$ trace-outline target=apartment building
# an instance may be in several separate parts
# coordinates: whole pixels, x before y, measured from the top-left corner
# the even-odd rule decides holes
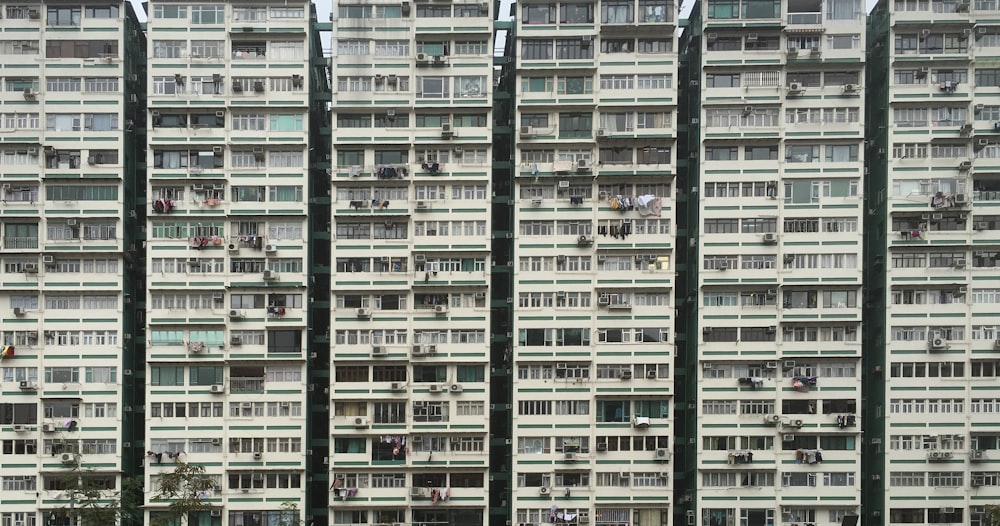
[[[696,309],[697,329],[687,333],[688,352],[700,383],[684,400],[700,412],[695,432],[687,435],[697,451],[696,463],[688,464],[694,503],[685,513],[706,526],[733,524],[760,526],[781,523],[839,524],[845,515],[856,513],[860,504],[861,307],[864,135],[865,18],[863,2],[855,0],[792,1],[762,0],[709,0],[696,6],[690,20],[689,53],[699,67],[688,67],[689,133],[689,250],[687,274],[697,273],[687,299]]]
[[[319,53],[311,36],[311,6],[308,2],[283,1],[200,4],[156,0],[148,5],[148,124],[145,160],[150,176],[145,192],[149,216],[146,227],[148,257],[145,331],[147,364],[145,490],[150,518],[167,504],[153,501],[162,474],[173,469],[176,460],[204,465],[217,485],[203,496],[213,507],[188,517],[200,524],[263,524],[288,519],[283,504],[303,509],[308,477],[306,470],[307,362],[310,357],[307,317],[309,280],[307,211],[309,192],[310,135],[315,132],[310,114],[311,54]]]
[[[27,2],[0,4],[0,169],[0,260],[0,330],[2,334],[0,428],[0,482],[0,524],[36,526],[44,514],[49,524],[70,524],[63,509],[77,500],[67,476],[78,469],[87,487],[116,490],[124,477],[135,472],[135,457],[129,445],[136,428],[132,407],[133,300],[137,292],[136,275],[141,267],[141,249],[135,242],[134,193],[146,178],[137,159],[135,130],[141,109],[142,40],[130,5]]]
[[[516,137],[514,177],[513,345],[512,470],[512,522],[523,526],[542,523],[662,525],[671,524],[673,366],[674,193],[677,88],[676,17],[678,5],[668,0],[629,0],[594,3],[570,2],[531,2],[517,5],[514,88]]]
[[[874,131],[869,146],[871,165],[867,191],[872,225],[866,240],[870,311],[866,315],[865,374],[872,379],[866,386],[866,454],[877,460],[867,465],[864,520],[879,524],[926,523],[985,524],[985,506],[1000,499],[998,471],[990,462],[1000,458],[1000,427],[996,425],[998,342],[991,304],[997,303],[997,191],[1000,187],[1000,147],[997,134],[1000,129],[1000,25],[1000,3],[988,1],[899,1],[879,3],[869,17],[873,74],[870,78],[868,128]]]
[[[492,154],[493,5],[487,2],[404,3],[336,2],[331,15],[333,38],[332,81],[333,93],[331,181],[331,255],[329,432],[330,523],[336,524],[485,524],[487,520],[490,384],[489,293],[490,273],[490,178]]]

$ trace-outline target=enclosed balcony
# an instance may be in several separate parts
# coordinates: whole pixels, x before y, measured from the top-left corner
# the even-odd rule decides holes
[[[787,15],[786,20],[789,25],[821,25],[823,17],[823,0],[789,0],[787,8]]]

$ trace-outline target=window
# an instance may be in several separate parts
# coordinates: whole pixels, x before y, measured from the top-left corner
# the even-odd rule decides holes
[[[193,5],[191,8],[191,20],[192,24],[223,24],[225,21],[225,5]]]
[[[593,113],[559,113],[559,138],[590,138],[592,135],[593,122],[592,124]]]
[[[450,97],[449,87],[450,83],[448,77],[438,76],[417,76],[416,80],[417,98],[446,98]]]
[[[601,22],[604,24],[628,24],[633,23],[633,10],[635,4],[629,1],[615,0],[601,3]]]
[[[112,40],[46,40],[46,58],[90,58],[117,57],[119,52],[119,45],[118,41]]]
[[[547,5],[526,5],[522,7],[521,12],[522,13],[521,20],[523,24],[531,25],[544,24],[555,24],[556,5],[549,4]]]
[[[80,7],[49,7],[47,11],[47,24],[50,26],[79,26],[81,21],[81,11]]]
[[[553,59],[553,44],[552,40],[525,39],[521,41],[521,59],[526,60]],[[576,40],[578,46],[580,41]]]
[[[301,331],[295,330],[272,330],[268,332],[267,339],[268,353],[293,353],[298,354],[302,352],[302,335]]]
[[[219,366],[192,366],[189,371],[189,385],[196,386],[209,386],[223,383],[223,368]]]

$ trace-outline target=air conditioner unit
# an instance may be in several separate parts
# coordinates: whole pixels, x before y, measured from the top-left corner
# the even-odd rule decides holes
[[[419,62],[424,62],[428,61],[429,56],[425,53],[421,52],[416,54],[416,61]]]
[[[244,317],[244,312],[240,310],[232,309],[233,310],[229,310],[229,318],[232,319],[239,319]]]
[[[529,136],[534,134],[534,131],[532,126],[521,126],[519,135],[523,137],[525,136]]]
[[[28,431],[28,427],[24,425],[14,425],[12,429],[16,432],[24,432]]]
[[[782,437],[782,441],[785,442],[792,442],[796,439],[794,434],[783,434]]]
[[[943,338],[939,337],[935,337],[930,340],[929,345],[931,350],[943,350],[948,348],[947,341]]]
[[[353,424],[355,428],[367,428],[369,426],[367,417],[358,416],[360,417],[354,417]]]
[[[952,201],[955,206],[965,206],[969,204],[969,195],[965,193],[957,193],[953,195]]]
[[[763,236],[763,242],[766,244],[776,244],[778,241],[778,237],[776,233],[765,233]]]
[[[43,433],[52,433],[56,432],[56,427],[54,424],[48,423],[47,424],[43,424],[42,429]]]
[[[362,318],[367,318],[371,317],[371,309],[367,307],[360,307],[356,309],[356,313],[357,317]]]
[[[210,516],[215,517],[221,517],[222,515],[222,509],[215,508],[215,509],[210,510]]]
[[[953,262],[952,266],[957,269],[964,269],[967,265],[967,263],[965,259],[958,259]]]
[[[967,171],[971,170],[972,166],[972,162],[970,161],[964,161],[959,164],[958,170],[963,171]]]
[[[780,415],[774,414],[769,415],[764,415],[764,423],[767,424],[774,425],[778,424],[781,420]]]
[[[610,297],[606,295],[600,295],[598,299],[598,305],[603,306],[611,305],[610,304]]]
[[[655,379],[658,377],[657,372],[656,370],[648,370],[646,373],[646,378],[649,379]]]
[[[533,198],[531,202],[532,205],[535,206],[539,206],[543,203],[543,199],[541,198]]]
[[[796,428],[800,428],[804,425],[804,421],[801,419],[793,419],[788,421],[787,426],[790,427]]]
[[[48,264],[53,264],[55,261],[55,257],[51,255],[43,255],[42,258],[43,263]]]
[[[564,460],[569,461],[573,461],[577,460],[577,456],[575,452],[565,452],[564,455]]]
[[[380,345],[376,345],[372,347],[371,354],[373,356],[388,356],[388,349],[384,346]]]
[[[78,225],[78,220],[76,219],[68,219],[67,218],[66,223],[68,226],[74,226]]]
[[[215,384],[210,387],[210,392],[214,394],[224,394],[225,392],[225,386],[222,384]]]
[[[60,457],[61,463],[66,464],[72,464],[76,462],[76,456],[72,453],[62,453]]]
[[[448,306],[446,305],[435,305],[434,308],[434,312],[437,314],[446,314],[448,311]]]
[[[428,392],[431,393],[435,393],[435,394],[444,392],[447,390],[445,386],[440,384],[434,384],[430,386],[429,385]]]
[[[426,255],[424,254],[415,254],[414,257],[414,261],[418,263],[427,261],[426,260]]]
[[[392,382],[390,385],[390,390],[395,391],[400,391],[405,390],[406,386],[406,382]]]
[[[939,508],[939,513],[944,514],[950,514],[955,512],[955,508],[953,507],[943,507]]]
[[[586,159],[578,159],[577,162],[577,171],[586,171],[590,169],[589,161]]]
[[[971,450],[969,453],[970,460],[975,461],[980,461],[988,459],[984,450]]]
[[[454,134],[452,126],[450,123],[444,123],[441,127],[441,131],[442,137],[450,137]]]
[[[803,87],[801,83],[799,82],[792,82],[788,84],[788,91],[791,93],[799,93],[803,91]]]
[[[843,87],[843,92],[846,93],[855,93],[861,90],[861,86],[857,84],[845,84]]]
[[[670,450],[667,448],[657,448],[654,453],[654,459],[660,461],[670,461]]]
[[[13,314],[18,317],[24,316],[26,312],[24,308],[19,307],[15,307],[14,309],[13,307]]]
[[[544,486],[539,488],[539,494],[543,496],[545,496],[550,495],[551,491],[552,490],[548,487],[544,487]]]
[[[776,361],[772,361],[770,362],[766,362],[765,364],[765,368],[770,369],[777,369],[777,363]]]
[[[603,128],[599,128],[596,133],[597,137],[605,137],[608,135],[607,130]]]
[[[752,32],[747,34],[746,40],[749,42],[755,42],[759,39],[759,34],[755,32]]]
[[[562,180],[558,181],[558,188],[563,189],[568,189],[570,186],[570,181],[566,180]]]
[[[619,378],[625,380],[631,380],[633,375],[631,370],[622,370],[619,375]]]
[[[593,237],[588,235],[580,235],[577,239],[577,246],[589,246],[593,244]]]
[[[29,391],[37,389],[37,385],[31,382],[27,381],[20,381],[19,384],[19,389]]]
[[[254,460],[261,460],[262,458],[262,452],[258,451],[256,452],[254,452],[253,455]]]
[[[918,70],[918,71],[920,75],[924,75],[924,76],[930,73],[931,69],[930,67],[926,66],[922,67]]]
[[[263,272],[263,276],[262,276],[264,280],[272,281],[278,279],[278,274],[276,271],[268,269]]]

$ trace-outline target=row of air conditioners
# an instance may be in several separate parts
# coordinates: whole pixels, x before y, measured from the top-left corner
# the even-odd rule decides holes
[[[786,360],[781,363],[782,369],[791,369],[797,366],[795,360]],[[764,369],[777,369],[780,363],[776,361],[769,361],[764,364]],[[709,370],[714,367],[714,364],[710,362],[702,362],[702,369]],[[705,327],[703,330],[703,334],[711,333],[711,327]],[[770,326],[769,329],[773,328],[777,328],[774,326]]]
[[[239,254],[241,247],[236,243],[229,243],[227,247],[227,251],[231,254]],[[264,249],[265,253],[273,254],[277,252],[278,248],[276,244],[265,244]]]
[[[775,426],[781,424],[783,427],[800,428],[804,425],[804,421],[801,419],[793,419],[783,420],[782,416],[777,414],[771,414],[769,415],[765,415],[763,418],[765,424]]]
[[[442,55],[433,55],[426,53],[422,52],[418,52],[415,57],[418,64],[441,65],[447,64],[447,58]]]
[[[631,370],[624,370],[619,374],[619,378],[623,380],[629,380],[633,379],[633,374]],[[658,377],[657,371],[653,370],[648,370],[645,374],[645,379],[657,379]]]
[[[444,393],[448,392],[455,393],[460,393],[464,391],[464,385],[457,383],[452,384],[434,384],[428,387],[428,392],[433,393]]]
[[[41,427],[42,432],[47,434],[56,433],[59,429],[56,424],[50,423],[43,423]],[[36,429],[28,425],[17,424],[13,426],[13,430],[19,433],[28,432]]]
[[[437,354],[437,344],[414,344],[411,348],[411,356],[428,356]],[[376,357],[384,357],[389,356],[389,349],[383,345],[373,345],[371,351],[371,356]]]
[[[366,319],[371,318],[372,314],[371,308],[367,307],[360,307],[355,309],[355,313],[358,318]],[[434,305],[432,309],[434,313],[439,314],[447,314],[449,311],[449,307],[446,305]],[[477,293],[477,298],[480,297],[478,294],[482,294],[481,298],[485,298],[485,293]]]

